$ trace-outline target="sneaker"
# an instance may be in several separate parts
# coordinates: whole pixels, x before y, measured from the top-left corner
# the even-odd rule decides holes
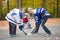
[[[35,32],[31,32],[31,34],[35,34]]]
[[[49,36],[50,38],[51,34],[46,34],[48,38]]]
[[[35,34],[39,32],[33,32],[33,31],[30,33]]]
[[[27,33],[28,36],[33,35],[32,33]]]
[[[16,37],[17,36],[13,34],[9,35],[12,37]]]

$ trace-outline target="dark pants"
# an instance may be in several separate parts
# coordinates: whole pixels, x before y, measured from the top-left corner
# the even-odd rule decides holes
[[[10,35],[16,35],[16,25],[10,22],[9,23],[9,31]]]
[[[47,22],[48,17],[46,17],[42,18],[37,24],[36,22],[36,26],[33,30],[32,33],[37,33],[39,29],[40,23],[42,27],[47,34],[51,34],[50,30],[45,26],[46,20]]]

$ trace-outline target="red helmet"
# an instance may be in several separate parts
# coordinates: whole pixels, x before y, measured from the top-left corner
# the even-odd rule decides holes
[[[27,23],[28,22],[28,18],[26,17],[27,16],[23,17],[23,23]]]

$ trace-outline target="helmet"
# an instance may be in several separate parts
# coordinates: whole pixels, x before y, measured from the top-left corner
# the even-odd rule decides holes
[[[27,23],[28,22],[28,18],[26,17],[27,16],[23,17],[23,23]]]

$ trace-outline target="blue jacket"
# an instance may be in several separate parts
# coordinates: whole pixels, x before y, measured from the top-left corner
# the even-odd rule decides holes
[[[42,18],[46,16],[50,16],[50,14],[43,8],[38,8],[34,10],[34,15],[35,23],[38,23]]]

